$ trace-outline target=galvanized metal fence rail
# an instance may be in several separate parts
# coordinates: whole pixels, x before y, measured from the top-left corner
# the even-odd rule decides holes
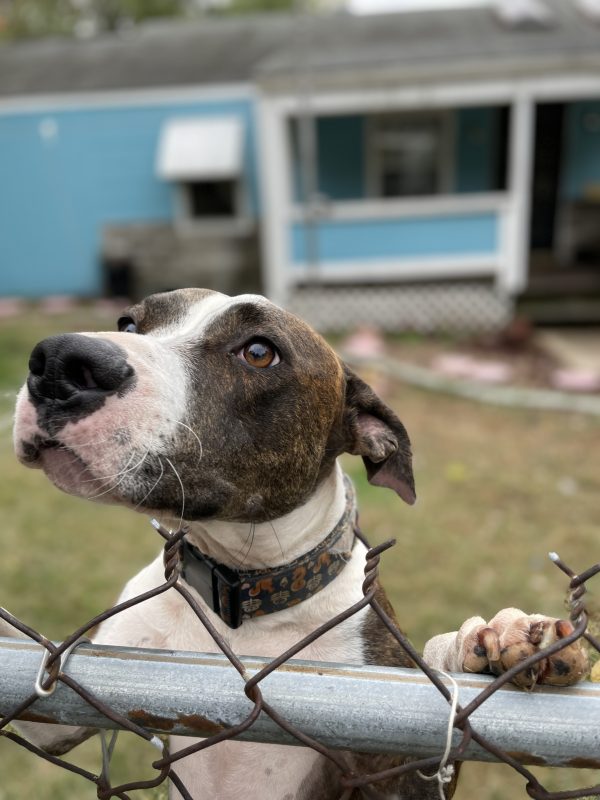
[[[368,752],[407,754],[420,758],[439,756],[446,737],[449,706],[426,676],[412,669],[341,665],[292,659],[261,682],[262,693],[287,721],[329,748]],[[68,660],[68,675],[116,713],[139,722],[154,733],[207,737],[219,730],[240,724],[252,710],[252,703],[240,690],[243,684],[226,657],[219,655],[82,644]],[[534,764],[561,766],[586,765],[600,767],[600,685],[588,683],[564,689],[542,687],[531,693],[507,686],[493,695],[472,714],[471,721],[479,732],[507,752],[519,753],[519,760]],[[3,706],[16,707],[29,697],[41,660],[43,648],[27,640],[0,639],[0,669]],[[62,686],[35,708],[36,720],[114,730],[116,724],[67,687]],[[255,724],[240,734],[239,740],[295,744],[294,737],[279,728],[267,715],[260,715]],[[491,675],[454,675],[462,704],[469,704],[494,681]],[[461,755],[464,760],[497,761],[495,755],[471,741]],[[243,658],[248,677],[269,666],[266,658]],[[458,728],[452,737],[455,747],[461,742]]]
[[[582,637],[600,653],[600,642],[587,630],[588,620],[584,599],[587,581],[600,571],[600,563],[577,575],[555,556],[554,561],[569,577],[572,632],[497,677],[457,676],[460,703],[451,717],[454,732],[448,755],[442,758],[452,692],[446,680],[426,664],[378,602],[375,595],[379,555],[394,543],[388,542],[367,552],[362,599],[273,660],[241,658],[234,653],[180,578],[183,529],[172,533],[158,526],[164,540],[165,583],[108,610],[81,626],[61,644],[55,644],[1,608],[0,616],[28,638],[0,642],[0,735],[95,784],[98,798],[128,798],[131,791],[156,786],[169,779],[185,800],[194,800],[177,773],[177,761],[232,738],[271,742],[299,743],[317,750],[340,770],[341,800],[348,800],[357,788],[368,790],[368,797],[383,797],[376,789],[378,782],[416,770],[433,770],[458,759],[496,760],[508,764],[525,778],[527,794],[537,800],[563,800],[600,795],[600,786],[550,793],[524,764],[600,767],[600,688],[589,683],[563,690],[549,689],[526,694],[515,689],[499,692],[513,677]],[[17,719],[126,730],[161,747],[163,755],[152,764],[157,777],[112,786],[108,766],[110,746],[105,746],[102,769],[98,775],[44,751],[7,727]],[[223,656],[155,651],[81,644],[82,637],[103,620],[170,589],[180,592],[217,644]],[[298,652],[368,604],[415,663],[418,670],[391,670],[373,667],[347,667],[291,661]],[[413,758],[391,768],[369,774],[357,774],[346,754],[348,750],[411,754]],[[156,738],[157,731],[205,738],[169,755],[167,744]],[[148,686],[160,687],[160,692],[148,691]]]

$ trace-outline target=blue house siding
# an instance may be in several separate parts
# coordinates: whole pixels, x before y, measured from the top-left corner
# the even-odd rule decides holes
[[[564,150],[561,194],[564,200],[576,200],[582,198],[590,188],[597,191],[600,186],[600,100],[569,103],[566,109]]]
[[[499,165],[500,109],[496,107],[476,107],[459,109],[455,113],[455,148],[454,191],[460,193],[495,191]]]
[[[326,267],[328,262],[334,264],[365,261],[365,278],[368,278],[368,262],[389,259],[409,260],[475,254],[495,254],[498,249],[498,221],[494,212],[477,214],[377,220],[332,221],[320,224],[318,228],[319,257]],[[290,249],[293,263],[297,265],[306,263],[306,239],[304,225],[296,222],[290,229]]]
[[[360,199],[366,198],[365,175],[365,115],[345,115],[316,118],[317,170],[318,191],[332,201]],[[292,193],[295,202],[303,202],[304,194],[302,170],[300,156],[300,133],[298,120],[293,120],[290,129],[293,159],[292,167],[293,179]]]
[[[238,115],[245,127],[244,173],[249,189],[250,213],[259,214],[258,169],[255,156],[255,130],[253,100],[243,96],[238,99],[166,103],[154,106],[57,109],[40,113],[0,113],[0,296],[38,296],[61,293],[88,296],[101,292],[100,245],[102,226],[109,223],[169,220],[173,215],[172,186],[156,177],[155,164],[160,131],[163,123],[173,116]]]
[[[365,116],[357,116],[327,117],[320,118],[317,123],[319,191],[333,200],[341,200],[365,197],[365,153],[364,138]]]

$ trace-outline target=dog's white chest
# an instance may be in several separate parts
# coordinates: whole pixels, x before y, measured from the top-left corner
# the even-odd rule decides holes
[[[323,758],[307,748],[239,742],[225,742],[177,762],[176,770],[194,797],[206,796],[214,800],[295,800],[299,791],[321,782],[323,774]],[[365,547],[357,543],[350,561],[335,581],[316,595],[297,606],[269,616],[245,622],[236,630],[229,629],[210,611],[210,617],[227,639],[235,654],[273,658],[291,647],[322,624],[360,599]],[[220,652],[217,645],[189,606],[177,592],[170,591],[118,615],[101,627],[96,638],[98,642],[118,642],[126,645],[206,652]],[[298,653],[297,657],[310,660],[364,664],[361,630],[364,610],[326,633],[316,641]],[[137,595],[162,582],[164,568],[160,557],[130,581],[125,588],[121,600]],[[176,750],[190,745],[195,740],[184,737],[172,737],[172,748]]]
[[[312,792],[312,787],[317,788],[323,779],[324,758],[308,748],[279,745],[269,745],[246,742],[222,742],[217,746],[188,757],[175,766],[177,772],[194,798],[206,797],[212,800],[294,800],[298,797],[305,798],[321,796]],[[192,740],[181,737],[171,737],[171,751],[188,746]],[[179,800],[180,794],[172,789],[171,798]]]

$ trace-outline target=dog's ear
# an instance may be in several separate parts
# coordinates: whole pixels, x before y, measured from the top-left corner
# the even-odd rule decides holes
[[[346,379],[346,390],[344,414],[344,425],[346,437],[345,451],[362,456],[370,484],[393,489],[406,502],[412,505],[416,499],[412,466],[412,457],[409,437],[404,426],[392,411],[377,396],[372,389],[344,364],[344,371]]]

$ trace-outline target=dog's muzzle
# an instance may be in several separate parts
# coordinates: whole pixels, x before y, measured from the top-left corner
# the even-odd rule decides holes
[[[47,338],[40,342],[32,352],[29,363],[30,372],[27,381],[30,398],[35,407],[42,411],[53,407],[77,417],[82,417],[98,409],[109,395],[126,391],[134,383],[134,370],[128,362],[125,351],[118,345],[111,341],[79,334],[65,334]]]

